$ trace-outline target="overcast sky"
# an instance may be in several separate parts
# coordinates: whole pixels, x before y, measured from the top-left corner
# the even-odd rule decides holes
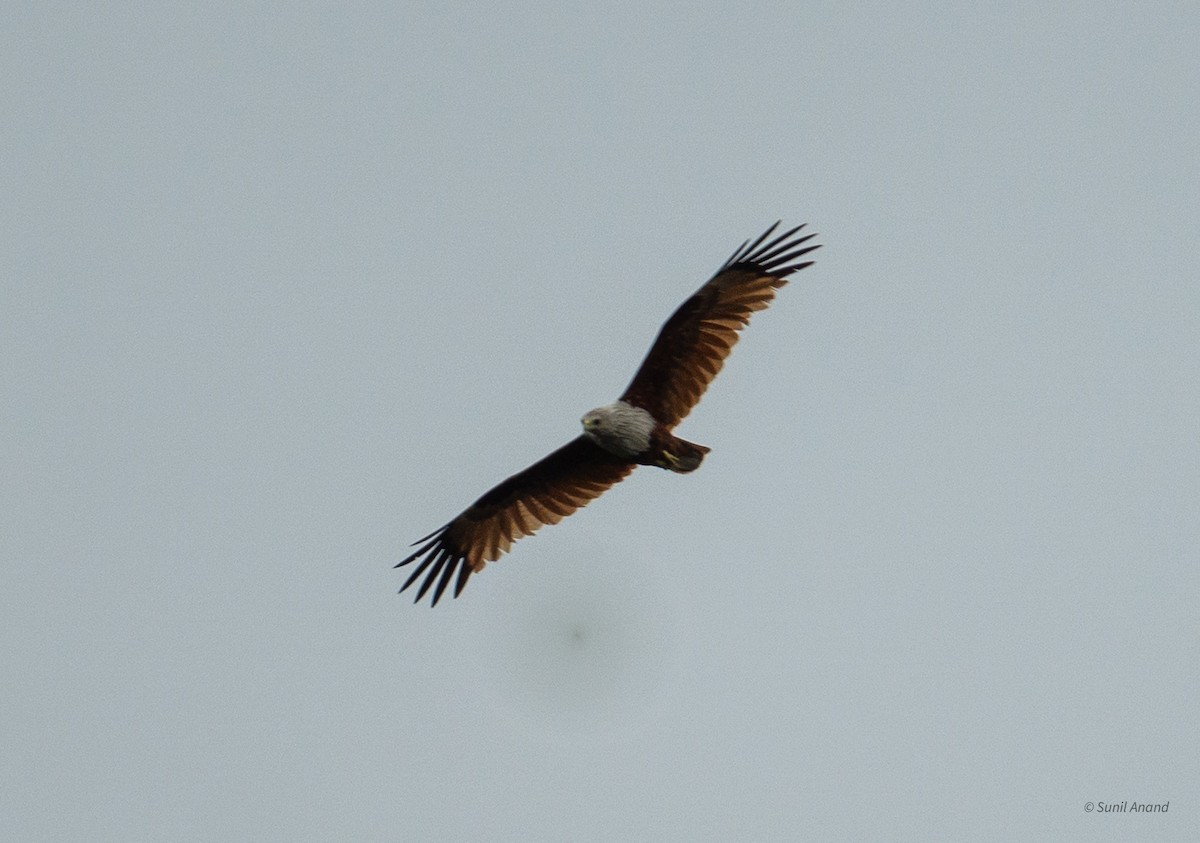
[[[6,583],[0,590],[0,836],[7,840],[1195,840],[1200,838],[1200,424],[1200,52],[1200,8],[1190,3],[632,4],[192,4],[10,4],[0,31],[0,554]],[[619,395],[663,320],[741,243],[777,220],[811,223],[825,246],[750,328],[680,435],[713,448],[701,469],[686,477],[645,468],[567,521],[526,540],[434,610],[397,594],[405,549],[501,480],[579,433],[579,416]],[[1165,815],[1084,810],[1119,802],[1170,803]]]

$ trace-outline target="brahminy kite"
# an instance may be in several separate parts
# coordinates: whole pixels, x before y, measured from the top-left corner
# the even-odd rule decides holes
[[[436,584],[430,605],[435,605],[453,578],[457,598],[472,574],[510,550],[512,543],[568,516],[626,477],[638,465],[651,465],[679,473],[694,472],[710,449],[673,436],[672,429],[690,412],[719,371],[753,312],[766,308],[789,275],[814,263],[799,260],[820,245],[803,245],[816,235],[795,236],[806,226],[798,226],[766,242],[780,224],[776,223],[753,242],[745,241],[706,284],[682,304],[666,322],[629,386],[616,402],[588,411],[582,418],[583,434],[491,489],[450,522],[413,544],[419,548],[395,567],[421,560],[399,591],[403,592],[426,573],[415,599],[419,601]]]

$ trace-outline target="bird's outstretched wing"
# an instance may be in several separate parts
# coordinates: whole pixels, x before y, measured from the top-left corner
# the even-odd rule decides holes
[[[555,524],[600,495],[631,472],[636,464],[612,455],[582,435],[539,461],[495,486],[449,523],[414,544],[421,547],[395,566],[399,567],[421,560],[399,591],[404,591],[425,573],[425,578],[418,591],[415,601],[420,601],[436,582],[431,605],[435,606],[458,569],[454,597],[461,592],[471,574],[508,551],[514,541],[532,534],[545,524]]]
[[[816,249],[820,245],[802,245],[816,235],[795,236],[805,225],[798,226],[766,242],[778,226],[778,222],[752,242],[743,243],[709,281],[679,307],[665,323],[645,359],[621,398],[628,403],[646,409],[662,424],[672,427],[684,418],[696,404],[719,371],[738,338],[738,333],[749,321],[752,312],[766,308],[779,288],[787,283],[787,276],[812,264],[798,259]]]

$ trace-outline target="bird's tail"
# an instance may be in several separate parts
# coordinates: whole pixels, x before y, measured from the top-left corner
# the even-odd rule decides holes
[[[659,465],[677,473],[690,473],[699,467],[711,448],[674,437],[662,450],[663,461]]]

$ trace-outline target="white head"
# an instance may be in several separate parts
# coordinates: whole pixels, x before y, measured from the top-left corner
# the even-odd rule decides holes
[[[581,420],[585,435],[610,452],[622,457],[633,457],[646,451],[650,446],[650,437],[656,423],[648,411],[620,401],[593,409],[584,415]]]

